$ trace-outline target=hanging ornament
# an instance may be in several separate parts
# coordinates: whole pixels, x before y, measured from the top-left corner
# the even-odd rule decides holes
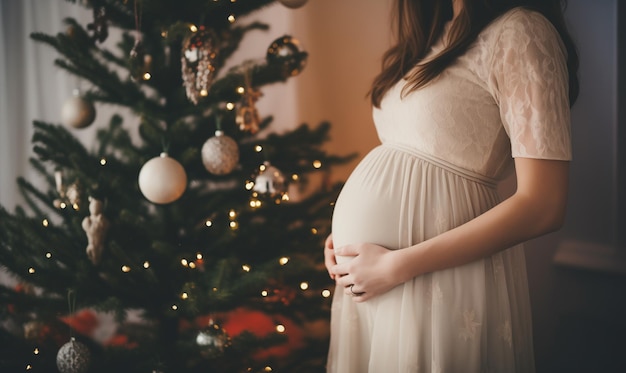
[[[261,122],[259,114],[255,104],[262,95],[261,91],[258,90],[251,86],[251,74],[249,66],[244,73],[244,84],[245,82],[244,92],[237,108],[235,120],[240,129],[240,130],[249,132],[252,134],[259,132]]]
[[[63,104],[61,111],[61,119],[64,124],[71,127],[79,129],[84,128],[92,124],[96,115],[95,107],[91,101],[81,96],[80,91],[75,89],[72,96]]]
[[[99,264],[101,259],[102,253],[104,249],[104,241],[110,224],[106,217],[102,214],[103,202],[93,197],[89,197],[89,207],[90,215],[84,218],[82,222],[82,229],[86,232],[88,243],[86,250],[87,255],[91,262],[95,265]]]
[[[271,165],[267,160],[260,168],[260,172],[256,177],[254,181],[253,191],[264,196],[268,196],[273,198],[278,197],[285,198],[287,191],[287,183],[284,174],[277,168]]]
[[[139,187],[145,198],[154,203],[161,204],[166,204],[174,201],[181,197],[186,188],[187,182],[187,176],[185,171],[181,164],[168,156],[166,152],[162,152],[159,157],[155,157],[144,164],[140,171],[138,179]]]
[[[78,183],[76,182],[72,184],[66,188],[63,181],[63,173],[60,169],[54,172],[55,182],[56,189],[60,197],[53,201],[53,204],[56,208],[63,209],[70,206],[76,210],[78,210],[80,206],[81,193],[80,188]]]
[[[231,342],[229,335],[217,324],[215,324],[212,319],[207,326],[199,331],[195,338],[196,343],[201,349],[201,354],[207,358],[213,358],[221,356],[224,352],[224,350],[230,346]]]
[[[200,26],[198,31],[185,38],[182,45],[181,64],[183,82],[186,90],[186,94],[190,101],[197,105],[200,98],[207,96],[214,77],[216,59],[219,53],[218,49],[217,36],[213,31]]]
[[[152,77],[150,73],[152,61],[152,56],[146,53],[142,42],[140,37],[138,37],[129,55],[129,70],[131,78],[135,81],[148,80]]]
[[[93,12],[94,22],[87,24],[87,29],[93,32],[92,39],[93,39],[101,43],[105,41],[108,36],[108,21],[106,12],[106,8],[103,6],[97,6],[93,5]]]
[[[215,136],[208,139],[204,144],[201,151],[204,167],[211,173],[217,175],[222,175],[230,173],[237,165],[239,161],[239,149],[235,140],[228,136],[224,135],[223,131],[216,129]]]
[[[259,114],[255,104],[258,99],[262,94],[259,90],[249,87],[251,88],[247,88],[243,96],[237,109],[235,120],[240,129],[240,130],[249,132],[252,134],[259,132],[261,122]]]
[[[308,0],[279,0],[280,3],[285,6],[293,9],[301,7],[308,2],[306,1]]]
[[[141,25],[142,15],[142,11],[139,7],[142,1],[135,0],[134,3],[135,29],[135,43],[129,54],[129,69],[131,78],[136,81],[145,80],[149,80],[151,77],[150,72],[152,59],[151,55],[146,53],[142,40]]]
[[[296,55],[302,52],[300,42],[296,39],[289,35],[285,35],[274,40],[270,45],[267,50],[266,58],[269,63],[277,63],[278,61],[282,61],[284,69],[284,74],[287,76],[296,76],[305,68],[307,56],[301,57],[297,57]]]
[[[62,373],[84,373],[88,371],[91,359],[91,354],[88,348],[83,344],[77,341],[72,337],[69,341],[60,348],[57,354],[56,361],[58,370]]]

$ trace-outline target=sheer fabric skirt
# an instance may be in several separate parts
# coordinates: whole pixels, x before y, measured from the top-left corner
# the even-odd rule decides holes
[[[461,266],[424,275],[407,282],[376,298],[357,304],[339,288],[334,291],[331,319],[331,338],[327,366],[328,373],[505,372],[534,372],[531,317],[523,247],[515,246],[485,259]],[[337,201],[333,217],[333,236],[335,248],[349,243],[370,242],[392,249],[401,249],[422,241],[460,225],[486,211],[499,202],[493,182],[480,175],[431,159],[426,155],[398,145],[382,145],[365,157],[347,181]]]

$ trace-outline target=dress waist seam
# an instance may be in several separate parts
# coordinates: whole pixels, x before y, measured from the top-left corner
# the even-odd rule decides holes
[[[395,150],[403,152],[419,158],[436,166],[447,170],[462,177],[495,189],[498,183],[498,180],[458,166],[444,160],[425,153],[421,151],[402,144],[395,143],[391,144],[382,144],[381,147]]]

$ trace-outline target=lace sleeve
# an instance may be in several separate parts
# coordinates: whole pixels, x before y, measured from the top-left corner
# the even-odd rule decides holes
[[[501,32],[494,47],[490,83],[495,99],[499,106],[501,119],[511,142],[511,152],[513,157],[520,157],[563,160],[571,160],[570,110],[568,92],[568,75],[565,49],[557,32],[549,21],[538,13],[526,10],[514,11],[502,24]]]

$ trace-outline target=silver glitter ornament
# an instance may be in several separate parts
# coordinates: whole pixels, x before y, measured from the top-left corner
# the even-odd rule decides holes
[[[58,370],[62,373],[84,373],[88,371],[91,360],[91,354],[88,348],[83,344],[77,341],[72,337],[69,341],[60,348],[57,354],[56,361]]]
[[[204,144],[201,151],[203,166],[211,173],[217,175],[223,175],[232,172],[238,164],[239,160],[239,149],[235,140],[228,136],[224,135],[223,131],[217,130],[214,137],[209,138]]]

